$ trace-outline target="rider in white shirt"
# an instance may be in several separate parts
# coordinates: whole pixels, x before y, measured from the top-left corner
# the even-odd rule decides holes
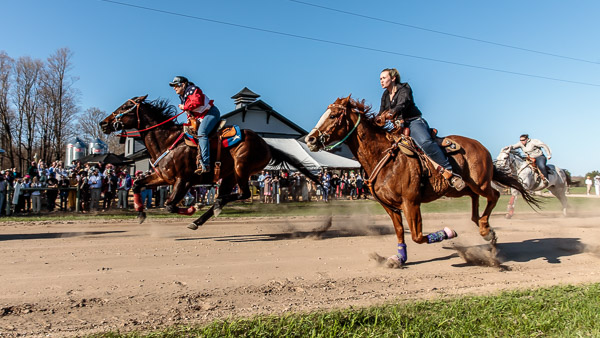
[[[510,149],[520,149],[529,157],[535,159],[535,162],[543,176],[546,181],[548,176],[548,171],[546,165],[547,160],[551,159],[552,155],[550,148],[546,144],[541,141],[537,139],[530,139],[528,134],[524,134],[520,136],[520,142],[510,146]],[[548,154],[547,159],[543,152],[541,148],[545,149],[546,153]]]

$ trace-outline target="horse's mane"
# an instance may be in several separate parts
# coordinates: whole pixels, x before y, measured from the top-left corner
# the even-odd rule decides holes
[[[160,122],[164,121],[174,116],[177,111],[175,106],[171,105],[167,99],[158,98],[152,101],[143,101],[148,105],[149,109],[149,115],[156,120]]]
[[[372,107],[373,106],[369,105],[366,104],[364,99],[360,100],[355,100],[357,99],[350,98],[350,104],[356,109],[362,113],[367,113],[371,111]]]

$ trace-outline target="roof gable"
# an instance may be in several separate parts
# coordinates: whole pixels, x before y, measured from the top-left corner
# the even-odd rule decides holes
[[[248,125],[248,129],[251,129],[258,133],[273,133],[277,134],[277,130],[264,129],[270,124],[275,125],[274,121],[272,119],[278,120],[281,124],[286,126],[290,130],[286,131],[282,129],[280,134],[286,134],[290,136],[298,135],[299,136],[306,135],[307,131],[276,111],[268,104],[261,100],[257,100],[244,106],[234,110],[226,114],[222,115],[223,119],[233,120],[243,128],[247,128],[243,125]],[[264,112],[266,121],[255,121],[259,123],[252,124],[248,119],[256,119],[259,112]],[[252,128],[252,126],[257,124],[264,125],[263,130],[257,130],[258,128]],[[251,112],[255,114],[250,114]]]

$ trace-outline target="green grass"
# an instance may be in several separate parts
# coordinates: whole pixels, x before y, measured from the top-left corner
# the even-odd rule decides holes
[[[328,203],[320,202],[293,202],[277,204],[265,204],[256,201],[252,202],[238,202],[227,205],[221,215],[225,217],[277,217],[335,215],[376,214],[385,214],[384,210],[377,202],[369,200],[334,200]],[[93,214],[60,213],[44,214],[37,216],[28,215],[5,217],[0,218],[0,223],[8,221],[15,221],[28,222],[54,220],[83,220],[91,218],[96,219],[134,219],[138,214],[131,209],[126,211],[118,210]],[[442,198],[429,203],[422,204],[421,209],[423,213],[470,213],[471,207],[471,200],[467,197],[454,199],[448,198]],[[596,210],[600,205],[600,199],[590,198],[570,197],[569,202],[570,209],[575,212]],[[541,197],[543,202],[541,211],[560,212],[561,208],[560,202],[555,197]],[[175,218],[190,219],[190,216],[186,216],[168,213],[163,210],[151,209],[147,211],[149,218]],[[493,214],[504,214],[510,196],[502,195],[494,210]],[[517,200],[516,213],[533,212],[520,196]],[[480,197],[480,213],[485,208],[485,200]],[[206,206],[201,211],[206,210]]]
[[[158,331],[143,333],[136,332],[123,334],[108,332],[95,336],[110,337],[175,337],[186,336],[209,337],[540,337],[600,337],[600,283],[580,286],[562,286],[522,291],[511,291],[489,296],[470,296],[430,301],[406,302],[373,307],[301,314],[288,314],[281,316],[258,316],[250,318],[219,320],[204,326],[177,326]]]

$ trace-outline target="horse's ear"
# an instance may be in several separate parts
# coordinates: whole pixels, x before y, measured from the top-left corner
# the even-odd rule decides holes
[[[142,102],[147,98],[148,94],[146,94],[146,95],[138,97],[135,101],[138,103],[141,103]]]

